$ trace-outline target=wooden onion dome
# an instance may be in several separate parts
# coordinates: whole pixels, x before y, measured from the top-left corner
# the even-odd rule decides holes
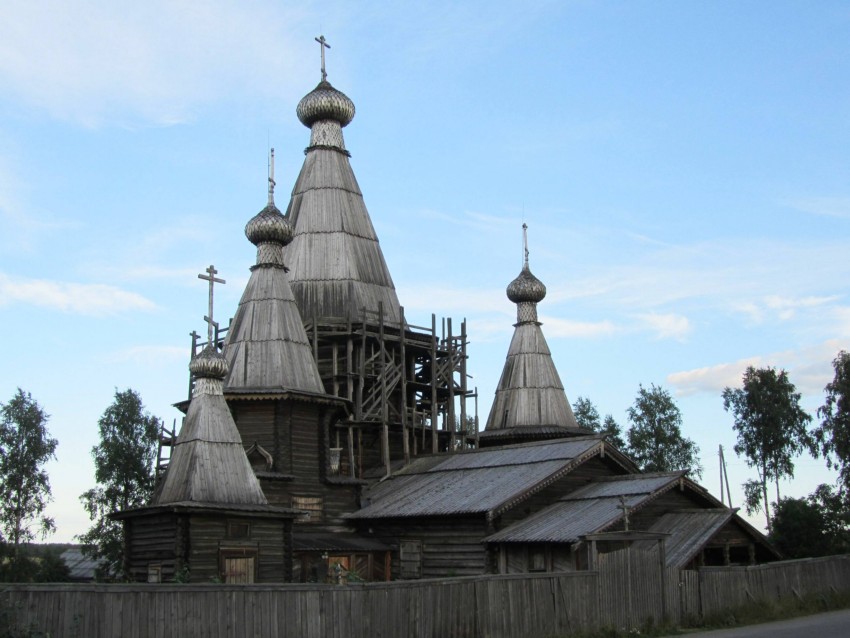
[[[242,441],[222,393],[222,381],[227,373],[228,365],[224,357],[210,345],[190,361],[190,369],[195,379],[194,393],[181,430],[177,438],[163,482],[152,500],[151,505],[186,503],[229,505],[267,505],[267,500],[245,454]]]
[[[506,292],[509,299],[517,305],[517,323],[484,432],[480,436],[480,445],[487,446],[550,438],[557,438],[574,435],[586,435],[588,431],[579,427],[568,401],[537,316],[537,305],[546,295],[545,285],[530,272],[526,233],[527,228],[524,223],[524,256],[522,271],[508,286]]]
[[[342,130],[354,118],[355,108],[351,100],[327,81],[323,70],[323,80],[298,103],[297,112],[299,120],[311,130],[310,146],[305,150],[305,161],[294,187],[286,215],[294,229],[294,239],[286,250],[287,262],[291,270],[291,286],[304,320],[311,321],[314,317],[361,321],[364,309],[372,313],[382,308],[387,323],[399,323],[399,303],[395,289],[361,192],[349,161],[350,154],[345,147]]]
[[[289,280],[284,260],[284,246],[292,240],[293,228],[274,204],[273,151],[272,156],[268,204],[246,224],[246,237],[257,246],[257,259],[225,340],[224,353],[231,368],[225,381],[225,393],[250,393],[286,390],[315,394],[325,393]]]

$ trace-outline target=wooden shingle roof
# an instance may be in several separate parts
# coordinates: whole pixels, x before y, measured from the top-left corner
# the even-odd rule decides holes
[[[276,390],[290,390],[314,393],[325,393],[298,308],[284,269],[270,266],[260,266],[253,269],[226,338],[224,352],[229,364],[229,373],[225,380],[225,392]]]
[[[545,298],[546,288],[531,272],[528,263],[528,252],[526,247],[522,272],[507,288],[508,297],[517,304],[517,322],[484,432],[480,435],[482,439],[504,437],[509,431],[528,438],[538,432],[541,438],[556,435],[562,428],[564,435],[581,432],[566,396],[565,391],[537,317],[537,302]]]
[[[194,394],[182,426],[175,443],[165,476],[151,502],[152,506],[191,502],[207,504],[250,505],[267,505],[267,500],[249,463],[239,434],[223,395],[221,378],[227,372],[226,364],[222,356],[210,347],[193,359],[190,365],[196,377]]]
[[[337,122],[323,119],[303,121],[311,128],[311,146],[307,149],[304,163],[294,187],[286,215],[294,229],[294,239],[286,249],[286,262],[290,269],[291,285],[302,316],[307,320],[317,317],[347,318],[357,322],[363,319],[363,308],[376,313],[382,304],[386,321],[399,322],[399,301],[372,223],[344,147],[341,128],[347,121]]]

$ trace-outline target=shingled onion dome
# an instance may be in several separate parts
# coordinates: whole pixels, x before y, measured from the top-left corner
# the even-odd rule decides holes
[[[507,286],[506,293],[509,300],[517,304],[517,323],[537,322],[537,314],[536,305],[546,297],[546,286],[531,273],[528,263],[527,253],[526,255],[523,268],[520,274]]]
[[[257,265],[270,265],[284,267],[283,254],[283,247],[291,242],[293,237],[293,228],[281,212],[270,198],[269,204],[246,224],[245,231],[246,236],[257,248]]]
[[[322,80],[315,89],[302,98],[297,107],[296,112],[298,118],[305,126],[311,129],[311,138],[310,147],[328,147],[345,151],[344,143],[341,129],[351,122],[355,114],[355,106],[351,99],[335,88],[326,80]]]
[[[517,304],[517,322],[484,432],[480,433],[480,446],[497,445],[589,434],[586,430],[579,428],[570,405],[537,316],[537,304],[545,298],[546,286],[530,272],[528,256],[527,225],[523,224],[523,266],[521,272],[508,286],[506,292],[509,300]]]
[[[195,381],[194,395],[205,394],[222,394],[222,381],[228,373],[228,364],[224,356],[220,353],[210,344],[200,353],[193,358],[188,366]]]

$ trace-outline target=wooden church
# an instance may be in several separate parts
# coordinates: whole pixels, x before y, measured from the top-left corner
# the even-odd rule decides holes
[[[207,341],[192,337],[190,400],[180,405],[186,414],[161,480],[150,505],[114,514],[125,525],[125,570],[134,580],[210,582],[333,582],[588,569],[596,552],[663,539],[667,564],[685,568],[703,565],[748,564],[779,558],[761,534],[682,472],[644,474],[602,435],[578,427],[536,314],[547,288],[530,271],[527,246],[520,275],[506,288],[509,299],[517,305],[517,323],[486,426],[481,432],[467,405],[477,392],[467,387],[467,326],[431,316],[431,326],[419,327],[407,322],[351,165],[342,132],[356,114],[353,102],[328,82],[324,66],[324,38],[317,38],[322,48],[322,80],[297,106],[297,117],[310,131],[310,141],[285,214],[274,205],[273,150],[267,205],[246,224],[245,234],[258,249],[250,278],[229,327],[220,329],[212,319],[215,269],[209,268],[210,300]]]

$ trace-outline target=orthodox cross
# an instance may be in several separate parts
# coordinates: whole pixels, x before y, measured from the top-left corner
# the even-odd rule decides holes
[[[269,169],[269,175],[268,179],[269,185],[268,198],[269,196],[268,202],[271,206],[274,202],[273,198],[274,192],[274,188],[276,184],[274,177],[274,148],[271,148],[270,152]]]
[[[529,265],[529,255],[527,237],[527,224],[523,223],[522,227],[523,229],[523,252],[524,258],[523,265],[524,269],[528,269]]]
[[[209,310],[209,315],[204,317],[204,321],[208,322],[208,345],[215,347],[213,340],[214,328],[218,328],[218,323],[213,321],[213,310],[214,288],[214,283],[226,284],[225,280],[214,277],[218,272],[211,264],[206,271],[207,275],[199,274],[198,278],[209,282],[208,306]]]
[[[314,39],[320,44],[321,56],[321,65],[322,81],[326,81],[327,73],[326,75],[325,60],[325,48],[330,48],[330,46],[326,41],[323,35]]]
[[[620,502],[619,508],[623,510],[624,524],[624,531],[629,531],[629,507],[626,503],[625,497],[621,494],[619,498]]]

